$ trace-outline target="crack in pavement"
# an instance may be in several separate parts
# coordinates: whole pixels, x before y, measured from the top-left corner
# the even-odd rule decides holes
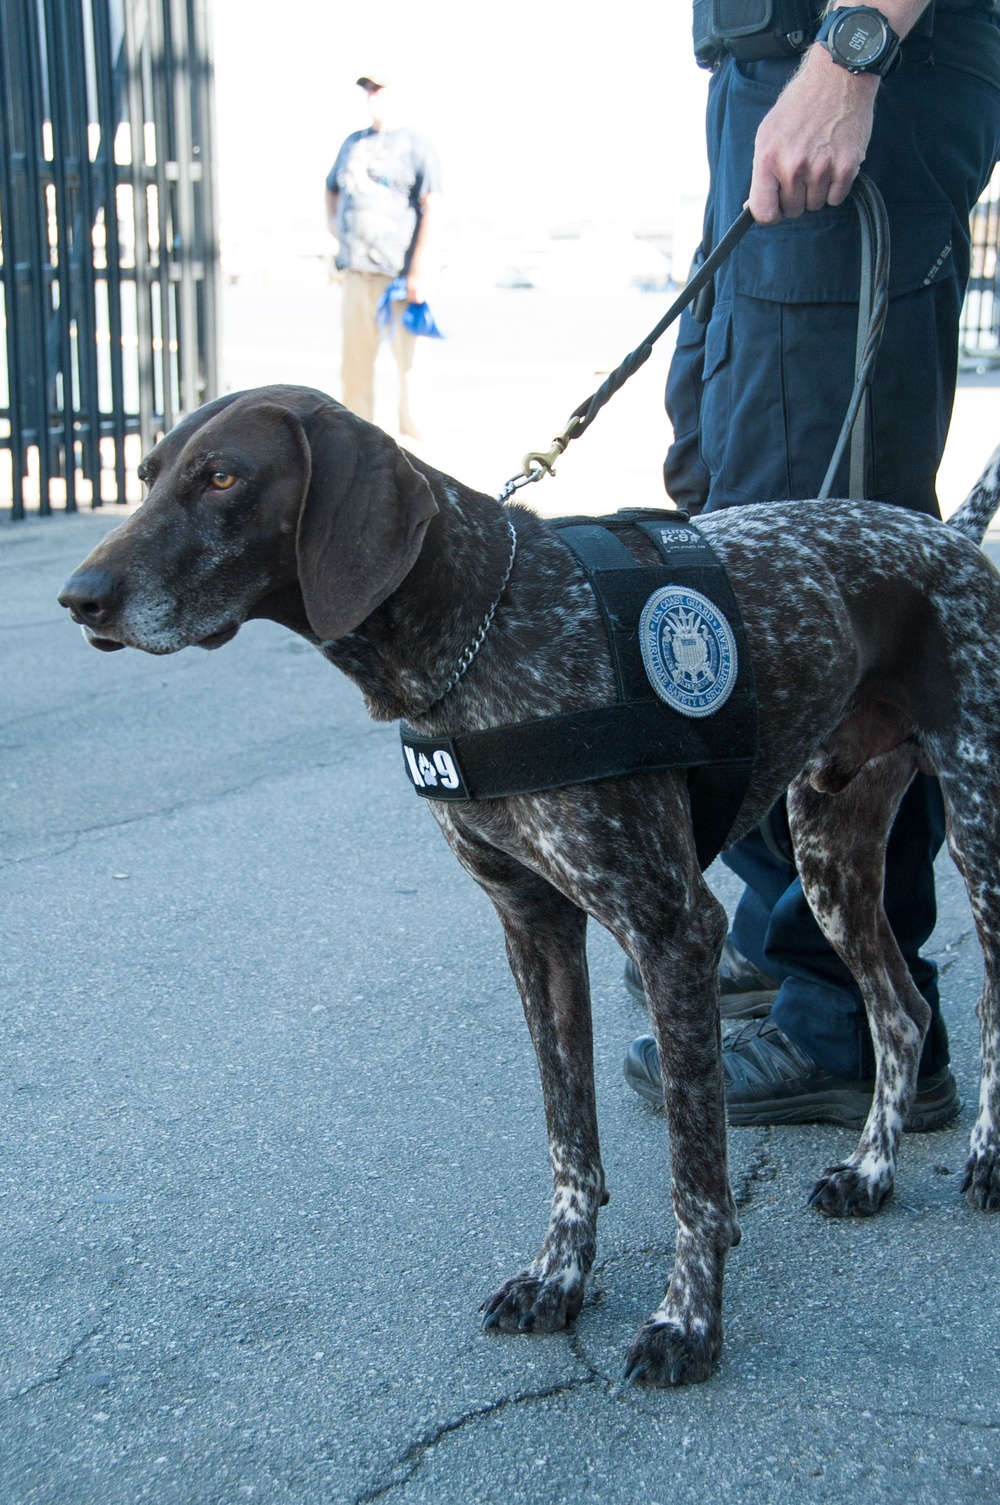
[[[751,1206],[756,1188],[776,1179],[781,1170],[771,1155],[772,1128],[763,1127],[756,1149],[733,1194],[738,1212],[743,1212]],[[620,1250],[607,1256],[593,1266],[590,1276],[591,1281],[604,1274],[612,1268],[634,1257],[656,1257],[671,1258],[674,1252],[674,1242],[669,1242]]]
[[[938,1426],[954,1426],[989,1432],[1000,1432],[1000,1418],[993,1420],[979,1420],[966,1416],[944,1415],[924,1412],[904,1407],[896,1409],[881,1408],[870,1405],[831,1404],[828,1399],[803,1402],[799,1399],[796,1404],[799,1410],[827,1417],[835,1414],[844,1418],[859,1418],[863,1421],[877,1419],[891,1421],[911,1420],[931,1423]]]
[[[90,836],[128,828],[146,821],[164,818],[200,807],[208,807],[231,796],[240,794],[260,783],[280,776],[269,770],[241,783],[235,784],[214,794],[195,797],[114,821],[100,822],[80,829],[64,840],[62,845],[31,852],[18,856],[0,859],[0,870],[54,858],[73,850],[77,844]]]
[[[867,1415],[895,1421],[904,1420],[914,1420],[930,1422],[936,1425],[948,1425],[986,1431],[1000,1431],[1000,1419],[989,1421],[980,1421],[969,1417],[953,1416],[944,1417],[930,1413],[925,1413],[907,1409],[893,1410],[875,1408],[868,1406],[859,1414],[863,1417]]]
[[[125,703],[148,700],[150,696],[150,679],[122,682],[108,678],[105,687],[89,686],[84,690],[74,690],[75,697],[71,702],[65,697],[53,703],[9,718],[3,722],[3,729],[19,728],[52,718],[63,718],[81,711],[89,712],[109,704],[119,708]],[[195,672],[194,665],[187,673]]]
[[[674,1243],[664,1244],[660,1243],[649,1246],[625,1249],[609,1255],[599,1263],[595,1264],[591,1272],[590,1279],[592,1280],[602,1275],[612,1268],[634,1257],[659,1257],[670,1258],[674,1252]]]
[[[941,951],[931,953],[938,966],[939,973],[943,975],[959,958],[958,952],[965,942],[976,937],[975,926],[969,926],[947,943]]]
[[[109,1327],[114,1325],[113,1312],[116,1300],[126,1291],[132,1280],[132,1273],[128,1260],[123,1257],[115,1262],[113,1252],[112,1261],[103,1278],[102,1306],[105,1313],[104,1320],[79,1337],[62,1359],[57,1361],[54,1373],[37,1380],[7,1396],[0,1397],[0,1404],[10,1405],[19,1400],[61,1382],[67,1370],[85,1347],[90,1343],[105,1336]]]
[[[607,1376],[602,1376],[597,1367],[588,1356],[584,1348],[582,1339],[578,1332],[574,1331],[569,1334],[569,1347],[571,1352],[587,1370],[593,1380],[606,1380]]]
[[[623,1384],[602,1373],[587,1353],[581,1334],[574,1330],[567,1334],[571,1355],[588,1370],[585,1375],[535,1391],[525,1391],[473,1409],[412,1444],[391,1466],[395,1470],[406,1469],[405,1473],[354,1496],[352,1505],[373,1505],[414,1478],[429,1451],[445,1438],[471,1424],[515,1406],[568,1394],[595,1385],[601,1386],[612,1399],[620,1399]],[[670,1258],[674,1251],[673,1242],[619,1250],[593,1265],[588,1282],[593,1282],[612,1268],[636,1257]],[[759,1151],[745,1180],[771,1179],[763,1174],[766,1166]],[[602,1294],[591,1286],[583,1310],[591,1308],[599,1302]]]
[[[755,1191],[758,1186],[774,1180],[779,1175],[779,1168],[770,1154],[772,1131],[769,1127],[765,1127],[749,1165],[743,1175],[738,1188],[734,1190],[734,1198],[738,1213],[747,1210],[753,1202]]]
[[[84,713],[91,713],[109,705],[120,712],[123,705],[136,705],[140,708],[152,709],[157,702],[151,677],[118,681],[109,678],[102,687],[92,684],[85,689],[74,689],[74,699],[68,700],[65,695],[52,703],[5,718],[0,725],[0,731],[33,727],[36,723],[57,718],[63,722]],[[197,680],[194,676],[200,672],[200,666],[192,662],[184,664],[172,686],[170,714],[175,717],[187,709],[193,720],[200,708],[194,703],[210,692],[211,687],[206,680]],[[372,723],[366,718],[355,728],[359,735],[376,730],[381,723]],[[279,746],[293,740],[285,737],[277,739]],[[334,679],[333,684],[345,682]],[[281,650],[272,650],[277,656]]]
[[[197,795],[117,820],[96,823],[71,833],[56,833],[53,838],[56,842],[63,838],[62,844],[12,857],[0,857],[0,870],[57,857],[73,850],[79,842],[90,836],[117,830],[199,808],[209,808],[214,804],[239,795],[264,782],[279,782],[283,779],[329,766],[335,759],[328,756],[290,767],[269,768],[245,780],[211,794]],[[325,755],[339,752],[335,737],[317,739]]]
[[[372,1505],[408,1483],[415,1477],[428,1453],[440,1442],[470,1425],[519,1405],[565,1395],[601,1383],[614,1398],[620,1388],[610,1384],[586,1356],[578,1339],[575,1335],[570,1342],[571,1353],[588,1368],[588,1374],[535,1391],[520,1392],[484,1406],[474,1408],[413,1443],[391,1466],[394,1470],[406,1470],[403,1474],[370,1487],[354,1496],[351,1505]],[[860,1416],[896,1421],[911,1420],[941,1423],[941,1416],[906,1409],[894,1410],[865,1407]],[[988,1432],[1000,1431],[1000,1420],[980,1421],[969,1417],[953,1416],[946,1419],[950,1425]],[[852,1408],[845,1408],[845,1414],[859,1414]],[[818,1405],[812,1408],[818,1411],[826,1409]]]
[[[473,1408],[416,1441],[390,1466],[394,1471],[405,1470],[401,1477],[394,1477],[354,1495],[352,1505],[370,1505],[409,1483],[419,1470],[428,1452],[444,1439],[468,1426],[512,1407],[564,1395],[599,1382],[602,1378],[586,1359],[588,1374],[534,1391],[521,1391],[483,1406]]]
[[[10,1404],[49,1386],[60,1383],[66,1371],[86,1345],[104,1332],[104,1324],[101,1325],[82,1335],[63,1358],[56,1363],[55,1373],[43,1377],[16,1391],[12,1395],[5,1398],[5,1403]]]

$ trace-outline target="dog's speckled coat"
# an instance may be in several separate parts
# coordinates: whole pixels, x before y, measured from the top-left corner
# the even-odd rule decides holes
[[[215,400],[178,425],[145,461],[148,501],[90,554],[61,597],[95,646],[171,653],[190,645],[222,646],[247,618],[269,617],[302,634],[358,683],[375,718],[405,718],[428,735],[457,733],[613,701],[613,677],[600,613],[578,562],[544,522],[524,507],[506,508],[434,471],[322,394],[298,387],[272,387]],[[901,1126],[912,1096],[928,1013],[890,933],[881,904],[884,837],[916,767],[939,774],[948,808],[950,847],[968,886],[987,966],[980,1016],[984,1075],[964,1189],[975,1208],[1000,1208],[1000,786],[1000,578],[976,545],[1000,501],[1000,449],[951,527],[880,504],[840,501],[779,504],[714,513],[697,523],[722,560],[743,613],[759,695],[760,757],[730,842],[749,831],[788,786],[790,824],[804,887],[826,935],[860,982],[879,1063],[873,1107],[854,1155],[823,1173],[814,1200],[829,1215],[873,1213],[890,1193]],[[716,975],[727,919],[697,867],[684,774],[665,771],[489,802],[430,806],[459,860],[488,893],[500,916],[541,1073],[555,1184],[548,1229],[539,1254],[485,1303],[486,1325],[506,1331],[558,1329],[579,1312],[595,1253],[597,1213],[606,1196],[596,1120],[585,933],[588,914],[606,926],[641,970],[659,1052],[670,1138],[677,1251],[666,1294],[629,1349],[627,1373],[654,1385],[706,1379],[720,1351],[723,1268],[740,1231],[728,1182]],[[435,704],[495,598],[510,556],[509,516],[517,533],[517,559],[481,651],[451,693]],[[640,560],[653,560],[652,545],[636,530],[628,542]]]

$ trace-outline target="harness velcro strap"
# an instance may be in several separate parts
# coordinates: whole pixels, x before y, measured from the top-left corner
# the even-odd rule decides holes
[[[439,738],[421,736],[404,723],[400,736],[408,770],[417,793],[429,799],[464,801],[500,798],[656,770],[688,769],[696,849],[703,868],[721,851],[744,797],[757,753],[756,699],[750,658],[738,606],[715,554],[683,514],[645,509],[600,519],[578,518],[555,520],[553,525],[587,571],[604,619],[615,672],[618,700],[610,705],[562,713],[545,718]],[[733,634],[738,673],[732,692],[715,710],[682,713],[654,691],[639,645],[639,622],[653,594],[666,585],[702,593],[726,618]],[[617,534],[638,526],[654,544],[664,563],[641,565]]]
[[[402,722],[401,739],[407,764],[417,792],[428,798],[444,800],[480,800],[539,792],[546,789],[649,770],[690,767],[723,760],[735,769],[752,768],[753,757],[747,757],[739,726],[730,715],[726,729],[687,720],[651,696],[648,700],[612,704],[448,737],[423,737]]]

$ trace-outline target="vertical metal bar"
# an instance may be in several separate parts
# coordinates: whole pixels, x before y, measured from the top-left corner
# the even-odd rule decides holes
[[[45,402],[45,343],[42,303],[44,296],[44,207],[39,203],[38,174],[39,101],[38,46],[32,47],[33,16],[16,0],[4,0],[6,56],[9,60],[9,174],[11,178],[11,208],[12,241],[18,246],[11,286],[14,291],[14,326],[18,333],[15,361],[24,378],[21,384],[20,445],[25,459],[31,445],[39,445],[39,505],[44,513],[48,511],[48,441]]]
[[[90,110],[85,62],[86,57],[81,0],[62,0],[65,15],[67,50],[65,58],[69,132],[75,171],[70,269],[73,296],[71,308],[76,327],[76,367],[79,386],[76,425],[80,443],[83,474],[91,480],[95,495],[99,493],[100,470],[94,228],[96,219],[90,159]]]
[[[196,257],[201,267],[201,310],[202,382],[198,398],[202,403],[219,395],[218,338],[218,279],[219,271],[217,189],[215,166],[214,76],[211,30],[206,0],[189,0],[192,38],[193,96],[195,102],[197,134],[193,149],[201,174],[197,197],[198,216]]]
[[[152,47],[149,36],[147,7],[147,31],[142,54],[144,111],[150,134],[151,152],[147,153],[146,169],[148,186],[147,199],[151,239],[150,244],[150,310],[155,343],[155,332],[160,326],[161,305],[159,275],[159,195],[156,183],[155,121],[156,109],[154,94]],[[162,429],[162,385],[163,365],[162,346],[158,353],[154,347],[151,353],[151,371],[154,388],[157,432]],[[155,234],[157,242],[155,256],[152,239]]]
[[[39,511],[46,516],[50,510],[51,456],[48,419],[49,356],[46,335],[46,312],[51,307],[50,278],[52,274],[44,187],[50,176],[44,155],[42,129],[42,83],[39,17],[34,3],[26,5],[16,0],[6,0],[12,46],[10,76],[13,107],[12,122],[16,135],[12,142],[11,164],[15,190],[15,215],[25,234],[18,236],[22,257],[16,268],[17,292],[26,337],[21,347],[22,394],[26,424],[22,432],[26,444],[36,444],[39,458]]]
[[[194,222],[191,168],[192,160],[190,46],[186,0],[168,0],[170,20],[170,67],[173,102],[175,171],[174,204],[175,213],[171,271],[175,282],[180,413],[192,412],[198,405],[198,324],[193,262]]]
[[[127,0],[124,9],[128,108],[131,148],[130,172],[133,198],[137,324],[137,366],[139,405],[139,430],[143,452],[148,452],[155,440],[155,387],[153,369],[152,311],[151,306],[153,272],[150,257],[147,186],[150,177],[146,166],[144,53],[148,47],[148,32],[139,34],[136,7]]]
[[[9,145],[15,140],[7,75],[7,60],[13,58],[5,3],[0,5],[0,130],[5,146],[0,152],[0,232],[2,236],[2,274],[6,331],[6,361],[10,434],[9,444],[12,469],[12,516],[17,521],[24,516],[25,447],[23,437],[23,416],[20,386],[20,349],[22,341],[20,325],[20,301],[17,288],[18,244],[18,228],[15,210]]]
[[[73,159],[68,118],[70,111],[66,93],[66,60],[68,40],[65,34],[65,10],[53,0],[44,0],[45,31],[50,117],[53,148],[52,174],[54,179],[57,262],[51,284],[53,292],[58,292],[58,307],[50,306],[47,311],[49,326],[47,343],[51,354],[48,429],[49,433],[60,438],[61,468],[65,478],[67,511],[76,511],[73,386],[70,320],[73,309],[70,238],[73,214],[70,181],[79,170]]]
[[[115,159],[115,142],[118,123],[118,112],[113,77],[113,63],[108,0],[91,0],[93,17],[99,128],[100,136],[94,168],[99,200],[104,208],[111,392],[110,430],[114,447],[116,498],[120,505],[126,500],[125,477],[125,426],[121,294],[121,250],[119,232],[117,195],[118,175]],[[94,495],[94,506],[101,504],[99,475]],[[102,417],[101,431],[106,427]]]
[[[152,71],[153,116],[156,142],[155,178],[157,191],[159,247],[157,268],[160,305],[162,422],[166,431],[173,426],[176,414],[173,352],[171,348],[171,333],[173,329],[172,302],[173,217],[169,184],[175,171],[174,139],[169,78],[171,61],[170,32],[170,0],[149,0],[149,36]]]

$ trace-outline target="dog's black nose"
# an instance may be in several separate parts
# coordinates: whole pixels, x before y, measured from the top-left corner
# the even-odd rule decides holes
[[[77,571],[67,582],[58,599],[60,604],[68,609],[76,622],[95,628],[104,625],[108,622],[117,603],[118,591],[115,579],[110,573],[101,569],[91,568]]]

